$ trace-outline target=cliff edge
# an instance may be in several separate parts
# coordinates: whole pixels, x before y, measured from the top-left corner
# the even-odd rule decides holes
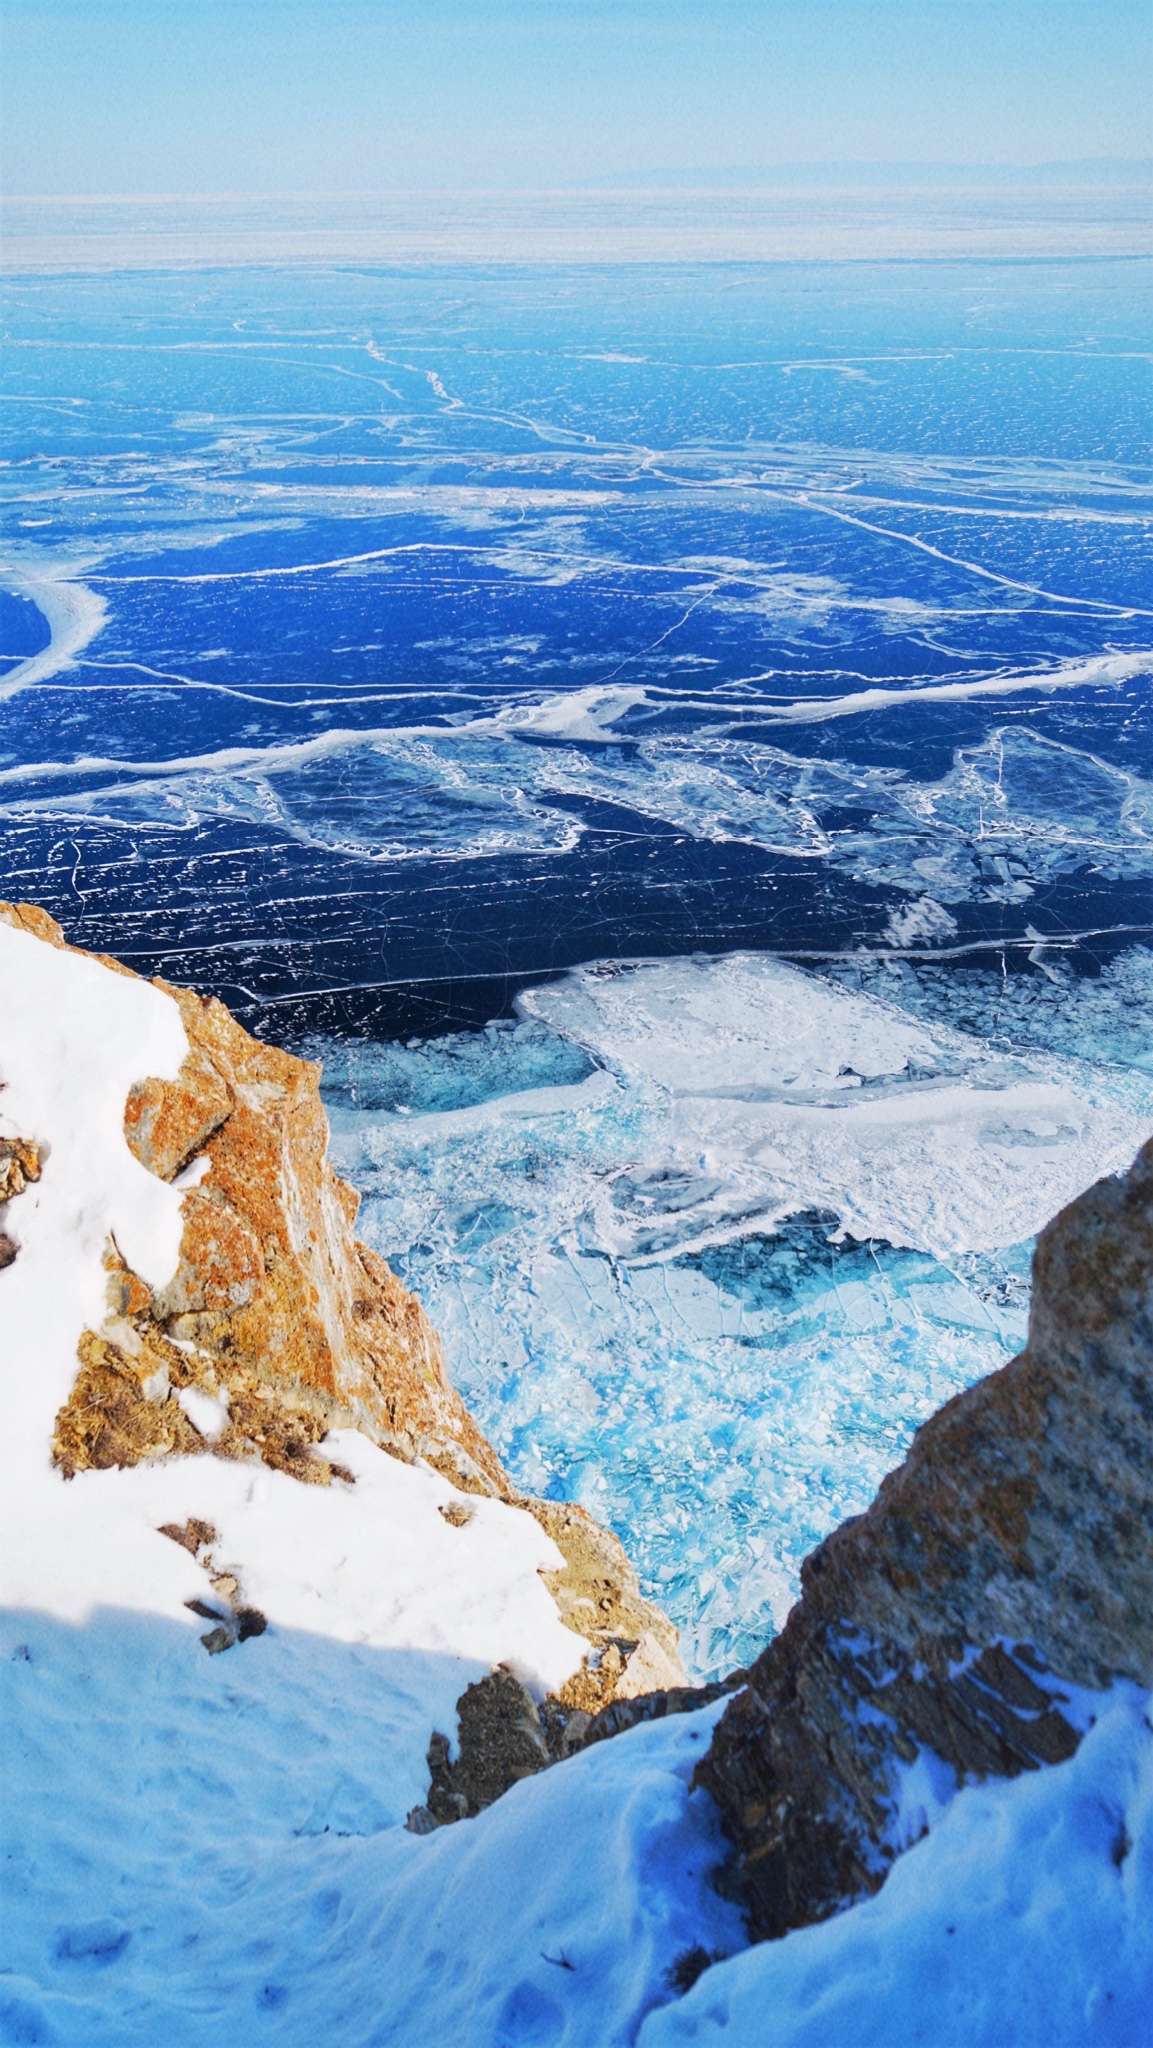
[[[123,1133],[139,1164],[180,1193],[181,1232],[177,1270],[159,1287],[134,1270],[111,1235],[105,1245],[106,1315],[80,1336],[75,1380],[56,1416],[51,1455],[64,1477],[193,1457],[259,1463],[311,1488],[356,1484],[330,1447],[335,1434],[352,1429],[393,1456],[440,1473],[462,1497],[441,1511],[458,1528],[472,1515],[468,1497],[485,1496],[530,1512],[559,1552],[557,1568],[541,1573],[564,1624],[588,1645],[582,1668],[563,1685],[542,1721],[525,1688],[502,1672],[485,1681],[480,1720],[501,1718],[513,1687],[516,1719],[536,1726],[542,1763],[564,1750],[590,1714],[614,1699],[682,1682],[674,1628],[645,1598],[620,1542],[577,1505],[523,1497],[448,1380],[440,1342],[421,1307],[381,1258],[353,1235],[359,1198],[329,1165],[319,1066],[252,1038],[219,1002],[157,980],[151,985],[176,1004],[188,1049],[175,1079],[143,1077],[130,1089]],[[19,1198],[43,1168],[35,1133],[0,1138],[0,1267],[19,1256]],[[36,906],[0,904],[0,921],[52,947],[89,961]],[[504,1766],[491,1757],[474,1785],[465,1756],[449,1818],[485,1803]],[[524,1760],[514,1742],[505,1782],[523,1774]],[[138,981],[123,964],[104,956],[101,966]],[[183,1523],[168,1533],[198,1549]]]
[[[826,1917],[882,1884],[894,1858],[928,1823],[908,1790],[917,1767],[957,1784],[994,1775],[1009,1776],[1072,1756],[1093,1713],[1082,1689],[1103,1689],[1117,1678],[1153,1683],[1153,1146],[1150,1141],[1127,1174],[1101,1180],[1057,1215],[1037,1240],[1028,1348],[1010,1364],[949,1402],[917,1432],[905,1463],[885,1480],[867,1513],[840,1526],[804,1563],[801,1599],[726,1711],[696,1777],[716,1799],[732,1849],[721,1886],[744,1907],[753,1936],[764,1939]]]

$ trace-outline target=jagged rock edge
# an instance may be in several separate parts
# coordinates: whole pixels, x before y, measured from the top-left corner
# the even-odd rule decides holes
[[[590,1645],[583,1667],[542,1709],[555,1734],[573,1717],[574,1732],[615,1699],[683,1680],[672,1622],[644,1596],[621,1543],[578,1504],[548,1502],[521,1493],[447,1379],[439,1338],[382,1258],[351,1236],[360,1197],[334,1173],[327,1157],[328,1122],[319,1101],[319,1067],[252,1038],[220,1002],[157,979],[152,983],[178,1005],[190,1048],[175,1082],[144,1079],[131,1090],[125,1113],[125,1138],[145,1169],[172,1183],[207,1159],[209,1189],[190,1184],[182,1199],[185,1227],[177,1276],[156,1296],[108,1242],[108,1312],[100,1330],[83,1332],[73,1391],[57,1416],[52,1454],[65,1475],[175,1455],[256,1458],[306,1484],[354,1483],[352,1475],[323,1456],[324,1437],[333,1429],[355,1427],[392,1456],[429,1465],[464,1493],[486,1494],[531,1513],[562,1554],[562,1567],[541,1574],[566,1625]],[[298,1207],[312,1208],[311,1225],[291,1244],[282,1226],[260,1235],[258,1164],[278,1169]],[[0,919],[59,949],[81,953],[38,905],[0,903]],[[220,1433],[206,1437],[178,1398],[191,1392],[228,1407]],[[8,1143],[0,1168],[12,1159],[10,1199],[39,1168],[34,1148]],[[387,1383],[378,1370],[382,1348],[407,1371],[406,1387]],[[244,1637],[221,1608],[213,1653]],[[275,1347],[254,1312],[266,1295],[265,1316],[277,1315]],[[134,971],[110,955],[83,955],[130,979]],[[499,1670],[482,1699],[504,1700]],[[467,1720],[477,1728],[475,1704],[467,1695]],[[279,1116],[279,1153],[268,1134]],[[345,1268],[323,1271],[325,1253]]]

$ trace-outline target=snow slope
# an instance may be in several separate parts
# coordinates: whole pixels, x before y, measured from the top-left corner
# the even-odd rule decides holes
[[[828,2048],[1039,2048],[1145,2048],[1153,2033],[1153,1745],[1146,1696],[1119,1684],[1074,1758],[1068,1764],[962,1792],[933,1833],[898,1861],[879,1896],[830,1921],[756,1948],[707,1974],[683,2001],[651,2018],[640,2030],[640,2048]]]
[[[180,1193],[147,1176],[122,1141],[123,1097],[142,1073],[175,1074],[186,1048],[176,1007],[159,991],[0,925],[0,1132],[38,1140],[45,1173],[7,1212],[19,1257],[0,1276],[5,1471],[0,1676],[5,1772],[0,2043],[80,2048],[221,2048],[264,2038],[283,2048],[444,2048],[609,2048],[722,2038],[728,2048],[861,2048],[878,2041],[1140,2048],[1153,1994],[1153,1743],[1141,1698],[1118,1687],[1073,1762],[1024,1781],[963,1791],[874,1901],[781,1943],[745,1953],[739,1920],[708,1882],[721,1849],[711,1804],[688,1783],[719,1708],[636,1729],[520,1785],[476,1821],[417,1838],[398,1825],[425,1788],[424,1748],[469,1679],[504,1658],[540,1685],[559,1682],[579,1654],[537,1577],[555,1555],[530,1517],[487,1500],[461,1530],[437,1513],[453,1489],[344,1432],[337,1452],[357,1484],[307,1489],[284,1475],[202,1457],[63,1481],[48,1462],[53,1417],[71,1382],[79,1331],[101,1318],[105,1236],[158,1284],[176,1263]],[[217,1525],[216,1555],[269,1617],[267,1632],[210,1658],[184,1602],[205,1591],[201,1568],[156,1525],[193,1514]],[[685,1999],[675,1999],[669,1971],[694,1943],[724,1957]]]
[[[387,1792],[392,1678],[386,1659],[278,1631],[221,1658],[191,1657],[172,1627],[107,1614],[83,1632],[26,1619],[17,1644],[8,1625],[0,1654],[6,1721],[22,1730],[6,1808],[5,1976],[0,1975],[0,2043],[53,2042],[72,2048],[227,2048],[253,2039],[288,2048],[402,2046],[504,2048],[525,2042],[596,2048],[632,2041],[640,2014],[670,1993],[664,1973],[695,1940],[728,1952],[744,1944],[736,1914],[712,1894],[707,1876],[720,1851],[710,1801],[686,1787],[716,1710],[655,1725],[591,1750],[516,1788],[480,1818],[420,1838],[390,1823]],[[35,1800],[35,1831],[14,1821]]]

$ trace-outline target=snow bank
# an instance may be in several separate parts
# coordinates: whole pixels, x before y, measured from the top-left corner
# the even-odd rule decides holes
[[[283,1636],[249,1644],[275,1684],[237,1668],[227,1689],[217,1674],[230,1657],[183,1664],[171,1630],[120,1621],[117,1641],[38,1622],[14,1644],[5,1629],[0,1684],[37,1727],[20,1748],[12,1792],[44,1794],[48,1756],[56,1758],[55,1794],[39,1808],[34,1857],[7,1824],[3,1847],[24,1882],[14,1886],[6,1915],[6,1976],[0,1978],[0,2042],[43,2041],[70,2048],[215,2048],[251,2037],[299,2048],[330,2040],[341,2048],[442,2048],[446,2041],[474,2048],[608,2048],[634,2040],[639,2015],[671,1993],[665,1973],[695,1941],[729,1954],[745,1942],[738,1918],[708,1884],[721,1848],[709,1800],[687,1786],[717,1710],[641,1728],[516,1787],[478,1819],[419,1838],[387,1824],[389,1730],[380,1713],[380,1671],[365,1651],[348,1651],[330,1665],[331,1692],[306,1688]],[[325,1749],[339,1740],[347,1763],[339,1783],[325,1767]]]
[[[105,1317],[103,1253],[110,1235],[129,1264],[157,1288],[176,1270],[181,1230],[181,1190],[149,1176],[124,1143],[124,1107],[129,1085],[149,1074],[174,1078],[188,1047],[177,1005],[158,989],[0,922],[0,1134],[28,1137],[42,1147],[43,1177],[9,1206],[9,1227],[19,1254],[0,1276],[0,1401],[6,1425],[0,1597],[6,1609],[81,1623],[108,1609],[165,1619],[180,1638],[178,1688],[202,1679],[204,1621],[186,1603],[212,1601],[209,1580],[193,1555],[158,1532],[162,1524],[198,1519],[214,1526],[213,1567],[236,1578],[247,1601],[300,1643],[291,1684],[306,1715],[320,1715],[330,1699],[326,1644],[359,1645],[384,1657],[375,1710],[376,1742],[389,1745],[387,1815],[400,1820],[426,1788],[425,1752],[434,1727],[454,1731],[456,1697],[496,1662],[509,1662],[540,1692],[559,1686],[580,1664],[584,1643],[564,1627],[538,1573],[561,1565],[560,1555],[528,1513],[480,1499],[463,1528],[440,1514],[455,1490],[432,1471],[407,1466],[350,1431],[339,1434],[339,1458],[356,1483],[307,1488],[283,1473],[202,1455],[119,1471],[87,1471],[66,1482],[49,1461],[54,1419],[76,1378],[78,1338]],[[226,1704],[242,1656],[248,1689],[262,1695],[261,1673],[273,1670],[247,1643],[229,1653],[218,1687]],[[342,1720],[337,1708],[327,1734],[328,1770],[341,1777]],[[261,1710],[276,1719],[280,1673]]]
[[[1146,1696],[1123,1684],[1115,1689],[1075,1758],[1063,1766],[961,1793],[935,1831],[898,1861],[879,1895],[838,1918],[751,1950],[706,1975],[681,2003],[651,2016],[639,2031],[640,2048],[711,2048],[911,2048],[918,2042],[941,2048],[1136,2048],[1148,2040],[1153,1999],[1153,1748]]]
[[[378,1660],[358,1645],[337,1651],[324,1694],[301,1683],[300,1643],[281,1631],[250,1644],[251,1660],[187,1658],[171,1625],[124,1615],[78,1631],[36,1616],[0,1633],[0,1696],[7,1726],[18,1717],[1,1847],[10,1871],[0,2041],[57,2043],[59,2048],[210,2048],[249,2036],[296,2048],[441,2048],[445,2040],[475,2048],[673,2048],[689,2040],[726,2048],[1007,2048],[1138,2048],[1153,1992],[1153,1744],[1140,1695],[1120,1686],[1069,1765],[962,1792],[931,1835],[897,1864],[881,1894],[837,1919],[752,1950],[708,1880],[721,1850],[710,1802],[687,1785],[719,1708],[636,1729],[522,1784],[476,1820],[418,1839],[388,1824],[389,1731],[381,1729]],[[669,1970],[694,1945],[724,1957],[683,2000],[674,2000]],[[39,1798],[34,1852],[12,1823],[28,1794]]]

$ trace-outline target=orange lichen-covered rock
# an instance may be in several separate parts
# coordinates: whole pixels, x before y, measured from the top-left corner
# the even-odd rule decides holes
[[[1067,1686],[1101,1687],[1117,1677],[1153,1684],[1153,1147],[1149,1143],[1126,1175],[1103,1179],[1060,1213],[1037,1240],[1028,1347],[1016,1360],[949,1402],[918,1431],[905,1463],[885,1480],[869,1511],[838,1528],[804,1564],[802,1598],[725,1713],[698,1776],[715,1797],[734,1848],[725,1882],[746,1908],[754,1935],[771,1936],[819,1918],[878,1886],[903,1842],[894,1831],[899,1768],[927,1749],[963,1778],[1015,1773],[1071,1756],[1079,1741]]]
[[[331,1475],[325,1460],[304,1454],[331,1427],[352,1426],[408,1460],[423,1458],[463,1489],[519,1498],[494,1451],[447,1380],[440,1343],[422,1309],[378,1256],[352,1236],[359,1197],[336,1176],[327,1158],[328,1125],[319,1095],[319,1067],[251,1037],[220,1002],[158,981],[180,1010],[190,1050],[175,1081],[145,1078],[130,1092],[124,1135],[143,1165],[166,1181],[188,1176],[179,1268],[167,1286],[155,1294],[109,1250],[109,1327],[93,1337],[113,1344],[116,1355],[86,1352],[77,1385],[57,1424],[58,1457],[73,1471],[93,1459],[131,1463],[171,1441],[172,1449],[210,1448],[191,1422],[142,1413],[136,1428],[127,1427],[125,1406],[141,1376],[123,1370],[126,1330],[148,1358],[160,1348],[179,1365],[180,1381],[228,1401],[231,1424],[210,1445],[218,1455],[257,1455],[309,1477]],[[67,946],[60,926],[34,905],[2,905],[0,917],[52,945]]]
[[[180,1010],[189,1049],[175,1080],[144,1077],[130,1092],[125,1114],[125,1138],[144,1168],[183,1189],[183,1227],[177,1271],[155,1292],[108,1245],[108,1317],[81,1340],[78,1379],[56,1419],[54,1454],[65,1475],[177,1454],[257,1459],[310,1485],[352,1480],[324,1451],[331,1430],[351,1426],[405,1461],[425,1460],[463,1491],[498,1496],[532,1511],[563,1552],[564,1568],[548,1577],[562,1615],[596,1652],[610,1652],[603,1676],[590,1667],[586,1686],[599,1704],[613,1696],[612,1657],[623,1672],[641,1638],[665,1668],[677,1673],[675,1629],[643,1596],[620,1544],[579,1508],[523,1498],[447,1378],[440,1342],[423,1311],[381,1258],[352,1234],[359,1198],[330,1166],[319,1066],[252,1038],[218,1000],[156,981]],[[36,906],[0,904],[0,918],[55,946],[67,946],[61,928]],[[9,1193],[36,1171],[35,1154],[11,1150]]]
[[[130,1101],[126,1131],[142,1163],[171,1177],[194,1159],[208,1170],[187,1196],[179,1271],[153,1306],[172,1338],[214,1358],[225,1375],[255,1372],[266,1388],[279,1387],[339,1424],[352,1425],[407,1458],[423,1457],[464,1488],[512,1496],[514,1491],[492,1449],[447,1381],[439,1342],[421,1309],[380,1258],[352,1237],[358,1197],[336,1177],[327,1159],[328,1128],[319,1093],[319,1067],[252,1039],[221,1004],[173,987],[191,1049],[176,1083],[146,1082]]]
[[[9,1138],[0,1138],[0,1268],[11,1264],[17,1255],[17,1246],[3,1227],[7,1204],[23,1192],[28,1184],[40,1180],[41,1160],[38,1148],[30,1141],[16,1136]]]
[[[229,1088],[205,1053],[195,1048],[189,1052],[182,1075],[174,1082],[143,1080],[130,1091],[125,1114],[125,1132],[132,1149],[149,1170],[169,1181],[200,1151],[211,1135],[231,1114],[235,1102]]]

